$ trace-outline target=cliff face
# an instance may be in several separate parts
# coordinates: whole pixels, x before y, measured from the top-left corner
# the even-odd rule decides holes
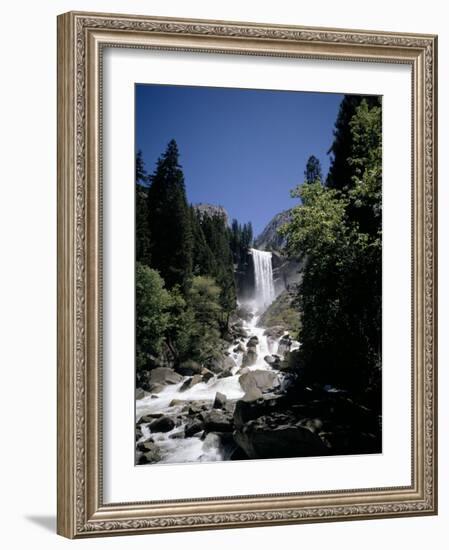
[[[217,205],[210,204],[204,203],[199,203],[194,205],[194,207],[200,214],[202,216],[206,215],[212,217],[216,215],[223,217],[225,221],[226,225],[229,225],[229,219],[228,214],[224,207]]]
[[[285,238],[278,234],[278,230],[291,219],[291,208],[275,215],[256,239],[255,238],[254,247],[261,250],[273,251],[274,250],[280,251],[284,249],[286,244]]]
[[[297,284],[300,280],[302,268],[302,263],[293,259],[287,257],[285,251],[286,239],[280,235],[278,231],[282,226],[290,221],[292,209],[288,209],[275,215],[256,239],[254,244],[255,248],[262,250],[267,250],[272,252],[272,259],[273,275],[276,294],[278,295],[285,290],[288,290],[293,285]]]

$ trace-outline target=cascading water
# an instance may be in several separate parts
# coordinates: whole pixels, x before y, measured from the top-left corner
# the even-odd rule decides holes
[[[150,439],[156,443],[161,453],[161,463],[175,463],[224,460],[223,450],[209,439],[202,439],[197,435],[185,436],[184,432],[187,420],[178,421],[185,406],[192,402],[208,403],[211,408],[217,392],[224,394],[228,401],[234,402],[243,397],[245,393],[239,382],[240,377],[244,371],[273,371],[266,358],[274,353],[279,353],[278,348],[279,338],[269,338],[263,327],[257,325],[260,314],[275,300],[271,252],[251,249],[254,262],[255,278],[254,302],[246,305],[254,312],[250,320],[241,320],[241,327],[246,336],[240,337],[229,346],[225,354],[234,360],[235,365],[227,377],[215,376],[206,382],[201,382],[184,391],[182,387],[185,380],[175,385],[168,385],[156,395],[148,395],[136,401],[136,420],[148,414],[165,415],[177,419],[175,427],[167,433],[152,433],[146,422],[141,425],[141,436],[138,442]],[[255,338],[257,345],[253,348],[256,358],[254,363],[242,368],[243,355],[247,352],[249,341]],[[299,344],[294,341],[292,349]]]
[[[255,291],[254,295],[257,306],[260,310],[264,310],[275,300],[275,292],[273,279],[272,262],[272,253],[267,251],[263,251],[252,248],[251,251],[253,258],[255,277]]]

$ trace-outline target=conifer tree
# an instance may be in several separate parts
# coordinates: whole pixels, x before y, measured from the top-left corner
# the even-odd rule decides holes
[[[312,183],[318,181],[322,181],[322,174],[321,165],[319,159],[312,154],[308,159],[304,173],[305,178],[305,182]]]
[[[135,243],[136,262],[149,266],[150,264],[150,234],[148,204],[148,175],[146,171],[141,149],[136,154],[135,169]]]
[[[150,179],[151,185],[148,194],[149,221],[151,236],[151,261],[152,267],[158,270],[169,289],[178,284],[186,293],[192,273],[192,263],[193,241],[190,211],[186,198],[184,176],[179,161],[179,153],[176,141],[172,139],[169,143],[165,152],[158,160],[156,170]]]

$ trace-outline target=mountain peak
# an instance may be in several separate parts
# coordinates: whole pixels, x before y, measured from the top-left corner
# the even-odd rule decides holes
[[[278,230],[285,224],[290,221],[291,217],[292,209],[288,209],[277,214],[272,218],[263,230],[254,241],[254,246],[261,250],[282,250],[286,245],[286,238],[278,234]]]
[[[195,209],[199,212],[201,217],[205,215],[211,217],[217,215],[223,217],[227,226],[229,223],[229,217],[227,212],[223,206],[206,203],[198,203],[193,205]]]

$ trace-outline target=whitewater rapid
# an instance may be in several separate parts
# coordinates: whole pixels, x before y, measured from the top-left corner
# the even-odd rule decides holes
[[[136,422],[145,415],[162,413],[168,416],[176,416],[188,402],[200,401],[213,403],[217,392],[226,395],[227,401],[235,401],[241,399],[245,393],[241,387],[239,381],[243,353],[234,352],[236,345],[235,341],[228,348],[227,352],[234,360],[236,364],[232,369],[232,375],[221,379],[215,377],[206,383],[199,383],[184,391],[179,391],[186,378],[176,385],[168,385],[154,398],[148,395],[141,399],[136,401]],[[198,436],[186,437],[176,437],[184,432],[185,422],[167,433],[151,433],[146,424],[141,424],[142,434],[140,441],[144,441],[151,436],[161,451],[162,459],[159,463],[173,463],[224,460],[219,447],[212,444],[210,439],[202,441]],[[243,327],[249,336],[242,341],[244,347],[253,336],[258,337],[257,352],[257,359],[254,365],[244,367],[249,370],[275,370],[263,359],[268,355],[276,353],[280,339],[273,339],[264,334],[265,328],[257,326],[258,317],[254,315],[250,322],[243,322]],[[169,406],[175,399],[177,404]]]

